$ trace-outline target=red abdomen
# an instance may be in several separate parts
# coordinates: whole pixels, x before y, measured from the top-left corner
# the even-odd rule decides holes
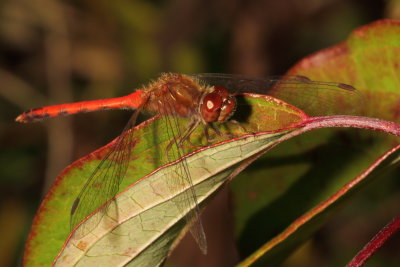
[[[135,109],[143,105],[143,91],[137,91],[127,96],[115,98],[99,100],[87,101],[51,106],[33,109],[23,113],[16,118],[16,121],[21,122],[31,122],[57,116],[74,114],[79,113],[87,112],[110,109]]]

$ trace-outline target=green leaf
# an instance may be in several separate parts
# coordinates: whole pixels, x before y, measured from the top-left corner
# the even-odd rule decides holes
[[[68,264],[73,265],[78,263],[83,266],[100,266],[123,265],[128,263],[133,266],[157,266],[163,262],[172,245],[186,224],[182,214],[190,211],[177,209],[174,199],[179,199],[183,191],[171,191],[167,184],[168,177],[175,172],[177,162],[162,168],[129,187],[117,197],[96,229],[91,233],[80,239],[71,238],[60,255],[57,264]],[[233,142],[229,142],[213,147],[208,148],[185,159],[190,167],[194,185],[199,203],[203,203],[209,197],[216,192],[246,159],[269,147],[287,132],[282,130],[281,132],[252,136]],[[188,192],[191,188],[181,188]]]
[[[399,140],[383,134],[374,134],[352,130],[321,130],[308,133],[283,144],[271,151],[251,169],[234,180],[231,187],[234,191],[236,234],[240,252],[243,257],[248,257],[242,264],[256,263],[262,266],[278,264],[288,257],[300,244],[306,240],[328,220],[338,209],[340,201],[334,201],[325,207],[323,211],[314,214],[308,223],[298,224],[289,237],[284,235],[291,226],[316,206],[322,203],[339,191],[351,180],[368,167],[379,157],[390,149]],[[323,50],[303,59],[290,70],[289,74],[303,75],[315,80],[341,82],[353,85],[361,92],[364,101],[360,106],[360,114],[376,117],[398,122],[400,98],[399,94],[400,60],[400,22],[392,20],[382,20],[355,30],[345,42]],[[361,184],[355,184],[352,193],[361,189]],[[331,102],[336,103],[341,102],[332,95]],[[367,176],[366,181],[372,180],[373,176]],[[345,196],[349,197],[351,192],[346,192]],[[392,163],[381,163],[388,166]],[[335,111],[340,114],[339,108]]]
[[[159,156],[169,142],[166,138],[164,121],[156,117],[136,127],[133,133],[136,144],[126,177],[120,188],[121,192],[109,210],[107,215],[95,230],[102,238],[95,239],[90,234],[76,241],[71,237],[63,249],[64,241],[69,237],[69,222],[70,210],[74,201],[85,181],[111,147],[111,143],[72,164],[61,173],[43,201],[35,218],[25,251],[24,260],[26,266],[48,266],[64,248],[59,260],[63,262],[77,259],[83,263],[87,260],[98,260],[104,264],[113,260],[161,263],[184,227],[184,223],[172,204],[172,199],[180,195],[176,192],[169,192],[165,188],[165,174],[171,171],[175,165],[160,166]],[[221,127],[221,131],[233,133],[238,136],[229,142],[222,142],[215,146],[201,149],[186,158],[190,166],[207,166],[207,171],[203,168],[194,168],[199,198],[203,202],[218,189],[235,170],[246,163],[246,159],[273,145],[278,139],[299,126],[308,117],[298,109],[270,97],[253,95],[239,98],[239,108],[247,111],[246,123],[242,123],[247,131],[267,131],[258,137],[244,132],[236,123],[228,123]],[[110,225],[110,217],[116,219],[116,211],[119,220],[128,219],[115,230],[116,234],[104,231],[103,226]],[[110,257],[84,257],[82,252],[91,249],[88,253],[101,253],[106,254]],[[197,137],[203,136],[202,129],[197,129],[191,139],[198,143],[202,142]],[[179,123],[186,124],[187,120],[182,119]],[[128,254],[132,256],[117,256]]]
[[[381,118],[386,120],[399,121],[399,94],[400,82],[399,78],[400,68],[399,62],[400,56],[400,22],[397,20],[381,20],[356,29],[349,37],[348,40],[335,46],[321,51],[302,60],[290,69],[288,74],[301,74],[315,80],[333,81],[347,83],[352,85],[358,89],[363,95],[364,99],[362,115]]]
[[[141,266],[145,265],[156,266],[161,264],[179,239],[186,225],[183,215],[195,208],[189,207],[185,210],[179,209],[173,201],[192,188],[186,187],[172,190],[168,185],[170,175],[176,174],[176,166],[183,159],[179,159],[175,163],[162,167],[122,192],[117,196],[107,212],[95,229],[83,238],[75,238],[75,231],[69,238],[56,262],[55,266],[113,266],[118,265]],[[365,118],[345,116],[330,117],[319,120],[305,117],[301,127],[295,127],[288,130],[246,135],[199,151],[184,158],[190,168],[198,201],[204,206],[206,200],[220,189],[222,185],[267,150],[273,146],[293,136],[315,128],[336,124],[336,126],[367,125],[372,128],[387,131],[400,136],[400,125],[384,121]],[[93,216],[79,226],[84,227],[86,223],[91,223]],[[345,188],[350,191],[352,186]],[[314,213],[320,212],[319,208]],[[302,219],[299,224],[304,224]]]

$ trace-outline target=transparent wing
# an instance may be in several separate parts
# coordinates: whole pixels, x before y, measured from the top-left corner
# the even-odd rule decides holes
[[[167,180],[168,188],[173,192],[182,192],[179,196],[175,198],[174,202],[179,211],[184,215],[186,221],[190,228],[191,233],[203,253],[207,254],[207,245],[206,238],[200,217],[200,210],[189,167],[186,159],[182,159],[175,164],[175,170],[168,175]],[[197,117],[193,117],[189,124],[185,126],[180,126],[177,115],[164,115],[162,117],[166,126],[165,130],[171,143],[169,145],[165,154],[165,157],[160,156],[163,160],[165,164],[180,159],[186,154],[183,148],[180,144],[185,138],[189,138],[192,131],[198,126],[200,121]],[[159,110],[167,110],[166,114],[173,114],[175,109],[172,105],[174,96],[171,92],[170,94],[165,94],[163,101],[157,101],[158,105],[165,103],[166,107],[159,107]]]
[[[135,145],[133,138],[133,131],[131,128],[135,125],[137,117],[140,112],[139,108],[132,116],[120,136],[115,141],[109,151],[96,168],[86,182],[76,199],[71,209],[70,225],[72,230],[89,215],[96,211],[101,207],[101,209],[93,215],[93,219],[85,223],[75,231],[75,236],[78,239],[84,237],[96,227],[112,202],[111,199],[118,193],[119,187],[126,173],[128,166],[132,150]]]
[[[333,82],[313,81],[304,76],[287,75],[285,76],[273,76],[262,78],[242,76],[240,75],[203,73],[205,74],[199,74],[189,75],[210,86],[220,85],[226,88],[233,94],[251,93],[269,95],[282,100],[303,110],[312,115],[317,115],[342,114],[350,114],[359,113],[362,106],[362,98],[359,91],[352,86],[346,84]]]

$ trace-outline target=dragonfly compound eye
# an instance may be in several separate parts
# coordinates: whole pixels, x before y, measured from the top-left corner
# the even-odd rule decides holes
[[[236,109],[236,101],[235,97],[231,96],[227,97],[229,98],[224,99],[220,112],[219,119],[218,117],[218,122],[224,122],[226,121],[232,116]]]
[[[218,93],[212,92],[204,96],[202,103],[200,107],[201,116],[205,122],[214,122],[218,120],[223,103],[223,99]]]
[[[214,90],[210,93],[204,96],[200,108],[201,116],[205,122],[224,122],[229,119],[232,115],[236,108],[236,101],[234,97],[230,95],[227,89],[221,86],[214,86]]]
[[[217,120],[217,122],[221,122],[221,123],[226,121],[232,116],[236,109],[236,100],[234,96],[229,93],[228,89],[222,86],[214,86],[214,90],[213,93],[216,93],[222,97],[222,102],[220,111],[219,116]]]

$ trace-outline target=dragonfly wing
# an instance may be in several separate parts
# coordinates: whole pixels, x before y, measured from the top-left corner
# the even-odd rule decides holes
[[[174,202],[179,211],[184,215],[186,221],[190,228],[191,233],[203,253],[207,254],[207,246],[206,237],[200,217],[200,210],[195,189],[188,164],[185,158],[183,158],[185,152],[183,148],[180,144],[184,136],[196,127],[197,127],[200,121],[194,118],[188,127],[180,127],[178,120],[178,116],[170,115],[164,115],[162,117],[166,126],[166,130],[168,138],[171,142],[162,161],[165,164],[178,160],[173,171],[167,175],[167,185],[171,192],[182,192],[174,198]],[[159,110],[167,110],[167,113],[172,114],[174,109],[171,105],[166,107],[159,107]],[[175,103],[171,100],[165,99],[161,101],[157,104],[164,103]],[[174,96],[166,94],[166,98]],[[190,139],[190,134],[186,137]]]
[[[353,87],[346,84],[333,82],[313,81],[304,76],[289,75],[279,76],[273,76],[262,78],[244,76],[240,75],[222,74],[206,74],[196,74],[191,76],[208,85],[213,86],[217,85],[222,86],[228,89],[230,93],[234,94],[251,93],[270,95],[297,107],[313,115],[326,115],[338,112],[334,108],[336,102],[340,102],[344,107],[341,107],[340,114],[352,114],[362,106],[362,98],[359,92]]]
[[[253,93],[266,94],[274,86],[275,82],[279,77],[258,78],[239,75],[230,74],[208,73],[204,73],[200,74],[188,75],[199,80],[207,85],[215,86],[216,85],[222,86],[228,89],[230,93],[234,94],[249,93]]]
[[[119,186],[126,173],[128,166],[132,150],[135,145],[133,138],[133,128],[140,110],[139,108],[132,116],[121,134],[114,142],[109,151],[96,168],[86,182],[76,199],[71,209],[70,225],[72,230],[87,217],[92,214],[92,219],[83,224],[75,230],[75,237],[78,239],[83,237],[93,230],[98,224],[112,203],[111,199],[118,193]]]

